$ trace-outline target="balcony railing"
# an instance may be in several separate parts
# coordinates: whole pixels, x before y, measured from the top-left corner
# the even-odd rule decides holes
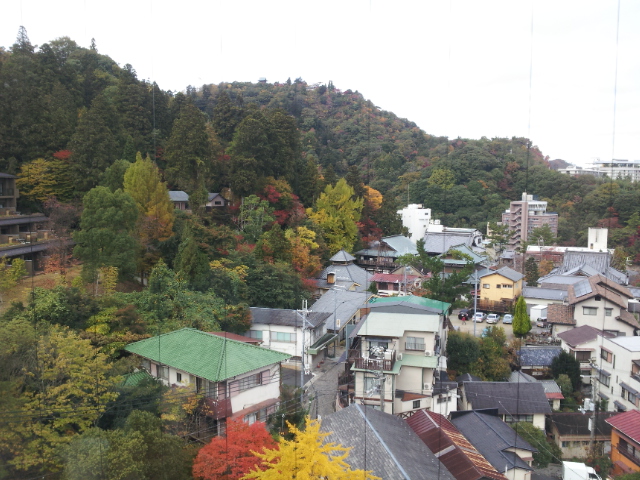
[[[390,359],[384,359],[368,357],[355,359],[355,368],[360,369],[367,370],[371,370],[380,371],[378,370],[390,371],[392,370],[395,362],[395,353],[394,351]]]

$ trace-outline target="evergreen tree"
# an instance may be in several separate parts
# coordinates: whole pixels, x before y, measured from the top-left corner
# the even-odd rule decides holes
[[[212,161],[212,149],[206,127],[206,120],[204,115],[188,100],[180,110],[180,114],[174,123],[165,151],[166,167],[165,172],[168,183],[173,186],[191,193],[196,190],[202,181],[208,178]]]
[[[516,336],[521,337],[525,335],[530,331],[532,327],[529,316],[526,310],[526,303],[524,297],[520,296],[516,302],[514,314],[512,328],[513,326],[513,332]]]
[[[528,257],[525,263],[525,271],[526,273],[525,278],[528,286],[532,286],[533,287],[537,286],[539,275],[538,266],[536,260],[532,257]]]
[[[561,375],[567,375],[571,381],[574,390],[578,390],[582,383],[580,375],[580,362],[570,354],[564,351],[563,351],[553,359],[551,365],[551,371],[554,378],[557,378]]]
[[[207,256],[203,253],[194,239],[191,231],[188,229],[182,234],[183,240],[179,247],[175,262],[175,268],[176,272],[180,278],[187,282],[190,288],[201,291],[206,291],[210,285],[211,272]]]
[[[118,144],[116,136],[108,124],[108,118],[107,111],[112,110],[112,108],[103,96],[99,96],[93,103],[91,108],[82,115],[75,132],[70,140],[69,148],[73,153],[71,157],[71,170],[76,191],[85,192],[96,186],[101,175],[117,158],[118,150]]]
[[[125,277],[134,273],[136,254],[138,246],[136,239],[132,236],[138,216],[138,208],[132,197],[120,190],[112,193],[107,187],[96,187],[88,192],[83,199],[84,208],[80,222],[80,230],[74,233],[73,237],[76,242],[73,254],[83,262],[83,277],[87,280],[94,280],[98,269],[105,266],[112,266],[117,267],[121,275]]]

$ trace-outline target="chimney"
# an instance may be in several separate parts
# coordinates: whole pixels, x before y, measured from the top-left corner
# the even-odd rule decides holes
[[[331,272],[327,273],[327,283],[330,284],[335,284],[335,272]]]

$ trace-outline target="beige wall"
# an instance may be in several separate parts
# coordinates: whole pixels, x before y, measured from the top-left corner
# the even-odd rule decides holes
[[[480,296],[482,300],[499,301],[504,298],[515,299],[522,293],[522,280],[515,282],[498,274],[492,274],[479,279]],[[503,287],[506,285],[511,286],[507,288]],[[502,288],[497,288],[499,284]]]
[[[603,299],[597,302],[594,297],[574,305],[574,317],[576,321],[576,326],[588,325],[598,329],[602,330],[604,325],[604,330],[613,330],[625,332],[627,336],[634,336],[634,328],[626,323],[616,320],[616,317],[620,315],[620,307],[617,305]],[[597,309],[596,315],[585,315],[583,307],[592,307]],[[611,316],[605,316],[605,308],[612,308]]]

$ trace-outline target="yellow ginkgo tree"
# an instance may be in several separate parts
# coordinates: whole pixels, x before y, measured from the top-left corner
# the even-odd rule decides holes
[[[305,421],[306,427],[304,431],[298,429],[293,425],[289,424],[289,429],[295,435],[293,440],[280,439],[279,448],[273,449],[265,449],[263,453],[253,452],[256,456],[262,460],[261,465],[262,470],[256,469],[245,475],[243,479],[281,480],[286,479],[309,480],[381,480],[369,471],[359,470],[353,470],[345,460],[348,456],[351,449],[332,442],[323,442],[330,433],[320,433],[320,422],[311,420],[307,417]]]

